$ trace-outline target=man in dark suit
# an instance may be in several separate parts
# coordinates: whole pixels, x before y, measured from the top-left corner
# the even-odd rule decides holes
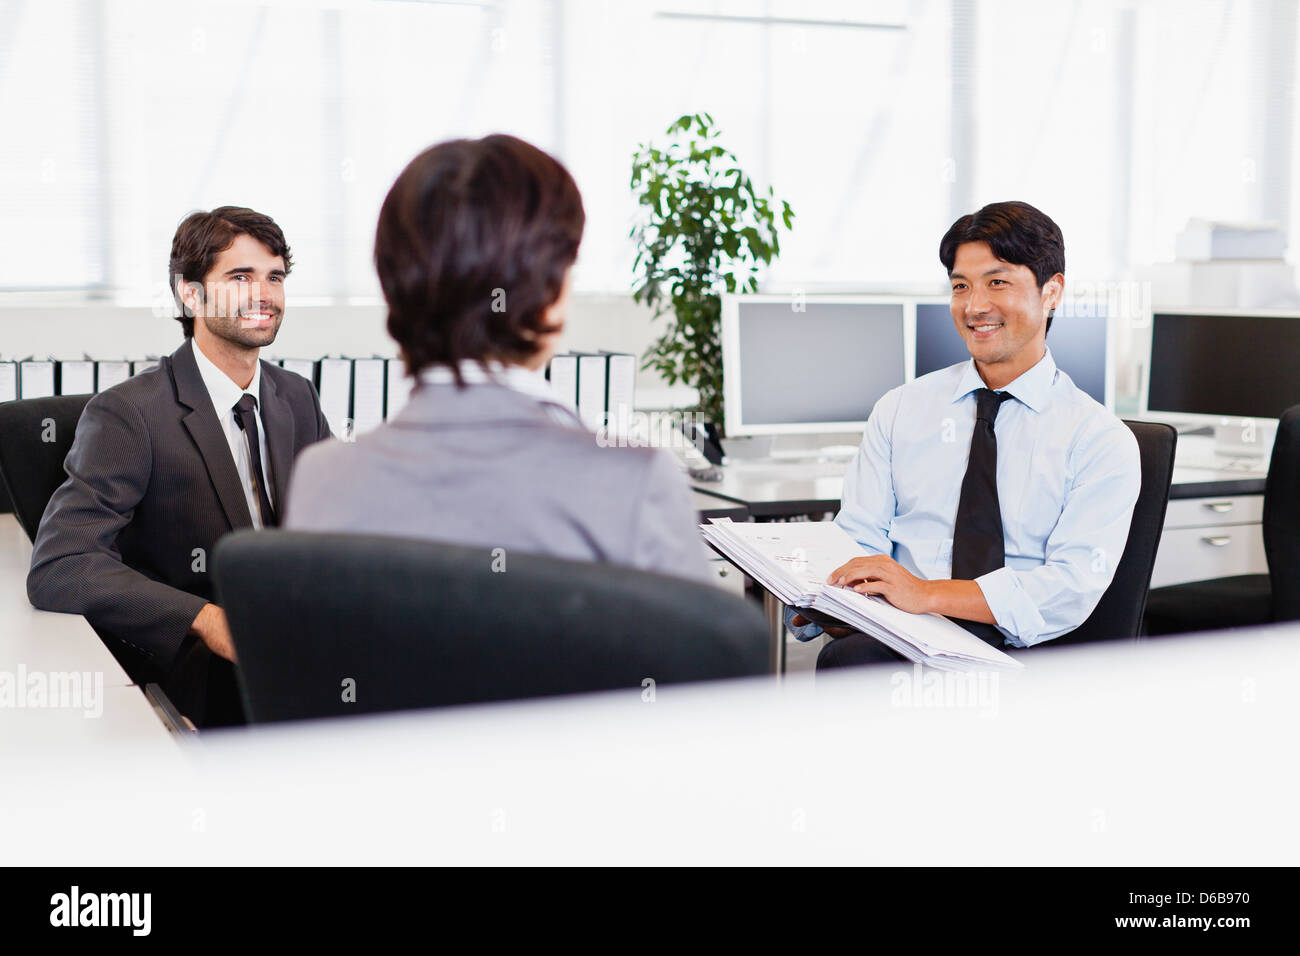
[[[186,341],[157,367],[95,396],[86,406],[64,466],[69,476],[49,501],[36,538],[27,586],[30,600],[38,608],[84,614],[137,682],[159,681],[182,713],[202,727],[243,723],[233,665],[235,655],[224,613],[213,602],[208,566],[216,540],[234,529],[277,525],[294,456],[306,446],[330,435],[314,386],[305,378],[258,359],[260,349],[274,342],[284,311],[283,284],[292,263],[282,231],[269,217],[241,207],[222,207],[188,216],[176,231],[170,261],[171,281]]]

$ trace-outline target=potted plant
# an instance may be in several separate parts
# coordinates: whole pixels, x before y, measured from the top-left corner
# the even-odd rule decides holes
[[[643,368],[657,370],[669,384],[685,383],[699,389],[698,412],[722,429],[723,407],[720,325],[720,293],[757,290],[758,267],[769,264],[779,252],[779,228],[790,229],[794,214],[788,202],[777,200],[770,186],[765,193],[756,189],[734,155],[718,143],[718,131],[710,114],[684,115],[667,128],[668,143],[662,148],[642,143],[633,157],[631,185],[643,214],[630,233],[637,245],[633,298],[652,307],[655,318],[669,315],[669,327],[645,355]]]

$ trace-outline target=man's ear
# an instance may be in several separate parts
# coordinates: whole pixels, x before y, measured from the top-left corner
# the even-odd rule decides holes
[[[187,281],[180,275],[175,277],[176,289],[182,303],[186,317],[195,317],[198,313],[204,297],[202,284],[196,281]]]
[[[1064,278],[1063,273],[1056,273],[1045,282],[1042,288],[1042,296],[1043,306],[1050,311],[1060,307],[1063,296]]]

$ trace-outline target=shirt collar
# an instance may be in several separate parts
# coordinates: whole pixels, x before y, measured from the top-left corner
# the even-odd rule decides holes
[[[506,364],[496,360],[462,360],[457,364],[463,380],[468,384],[494,384],[512,389],[545,404],[559,405],[573,412],[573,403],[561,400],[553,390],[542,369],[531,370],[521,365]],[[425,384],[437,385],[454,384],[456,380],[449,365],[436,365],[424,369],[420,374],[420,381]]]
[[[1042,359],[1032,367],[999,391],[1009,392],[1012,396],[1035,412],[1042,412],[1050,401],[1050,389],[1056,380],[1057,366],[1048,347]],[[955,403],[978,389],[987,387],[979,375],[974,360],[970,358],[965,365],[952,399]]]
[[[256,363],[253,377],[247,389],[242,389],[209,359],[195,341],[192,349],[199,371],[218,415],[229,414],[242,395],[246,393],[257,399],[260,407],[260,360]]]

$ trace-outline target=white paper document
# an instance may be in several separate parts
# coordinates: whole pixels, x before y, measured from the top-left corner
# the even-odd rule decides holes
[[[12,401],[18,399],[17,374],[17,363],[10,361],[0,361],[0,402]]]
[[[381,424],[384,418],[385,382],[385,360],[381,358],[354,359],[353,368],[353,406],[354,434],[358,435],[371,430]]]
[[[97,391],[101,392],[128,380],[131,376],[130,363],[126,361],[98,361],[97,366]]]
[[[19,397],[25,399],[51,397],[55,395],[55,367],[53,361],[21,361],[19,365]]]
[[[415,380],[408,376],[402,359],[396,358],[387,359],[386,372],[387,379],[386,412],[385,419],[391,419],[404,407],[408,400]]]
[[[554,355],[549,363],[548,376],[552,390],[557,400],[576,413],[578,398],[578,356],[574,354]]]
[[[320,379],[319,396],[321,407],[333,436],[342,439],[351,438],[351,422],[350,417],[351,405],[352,363],[350,359],[334,358],[322,358],[320,362]]]
[[[578,354],[577,390],[577,412],[584,424],[593,431],[597,431],[606,425],[606,400],[607,360],[605,356],[600,354]]]
[[[95,392],[95,366],[93,361],[85,360],[68,360],[59,363],[60,385],[60,395],[90,394]]]
[[[1021,669],[1023,664],[939,614],[912,614],[896,608],[881,598],[825,584],[830,573],[854,558],[868,554],[848,533],[832,522],[762,523],[735,523],[728,519],[716,519],[700,526],[705,539],[785,604],[819,610],[884,643],[909,660],[944,670]]]
[[[291,359],[287,358],[280,361],[280,366],[286,370],[291,371],[314,383],[315,371],[315,360],[307,359]]]

